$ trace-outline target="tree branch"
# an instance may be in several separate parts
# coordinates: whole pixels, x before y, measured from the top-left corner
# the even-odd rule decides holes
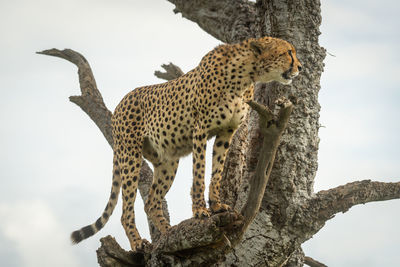
[[[167,81],[175,79],[183,75],[184,73],[179,67],[170,62],[169,64],[162,64],[161,66],[165,71],[166,72],[156,71],[155,71],[154,75],[159,78],[162,79],[167,80]]]
[[[325,222],[334,217],[336,213],[342,212],[346,212],[353,206],[370,202],[390,200],[400,198],[400,182],[394,183],[376,182],[368,180],[364,180],[350,183],[327,190],[320,191],[311,198],[305,201],[296,208],[297,212],[290,223],[296,231],[304,234],[296,236],[303,242],[309,239],[325,225]]]
[[[261,35],[256,31],[255,21],[257,17],[257,11],[254,3],[244,0],[167,0],[177,6],[174,10],[175,13],[181,13],[182,16],[198,24],[205,31],[221,41],[228,43],[237,42],[245,39],[251,36],[255,37]]]
[[[260,207],[271,171],[275,157],[276,152],[283,132],[286,128],[290,115],[293,109],[293,104],[288,100],[281,98],[275,103],[282,107],[281,108],[277,118],[274,118],[273,114],[268,108],[253,101],[247,102],[259,115],[259,119],[260,129],[264,139],[263,140],[262,147],[258,162],[257,161],[256,171],[250,183],[250,190],[248,199],[241,212],[245,219],[244,228],[246,229],[255,217]]]
[[[325,221],[331,219],[337,212],[346,212],[352,207],[359,204],[364,204],[369,202],[390,200],[400,198],[400,182],[394,183],[376,182],[369,180],[363,180],[350,183],[327,190],[318,192],[309,202],[309,209],[313,217],[314,217],[321,221]]]
[[[114,238],[109,235],[100,239],[101,247],[96,251],[99,265],[102,266],[138,267],[145,267],[144,254],[142,253],[135,253],[131,251],[128,252],[121,248]]]
[[[98,89],[90,66],[86,59],[79,53],[70,49],[61,50],[55,49],[40,51],[36,53],[50,56],[59,57],[69,61],[77,66],[78,68],[79,81],[81,90],[81,96],[70,96],[70,101],[76,104],[94,121],[105,137],[111,148],[113,144],[111,126],[111,119],[112,113],[108,110]]]
[[[324,264],[313,259],[313,258],[306,256],[304,258],[304,263],[309,266],[312,267],[326,267],[328,266]]]

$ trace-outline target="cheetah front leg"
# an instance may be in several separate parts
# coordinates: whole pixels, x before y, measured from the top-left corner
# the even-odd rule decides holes
[[[225,211],[230,210],[229,206],[221,203],[220,198],[220,182],[226,156],[233,135],[235,130],[231,128],[227,128],[229,129],[224,129],[219,132],[216,137],[213,148],[212,169],[212,176],[210,185],[209,190],[209,198],[210,208],[213,213],[216,213]]]
[[[205,164],[205,155],[206,150],[207,138],[204,127],[197,125],[194,130],[193,135],[193,183],[191,191],[192,201],[192,205],[193,217],[198,218],[208,217],[210,216],[205,204],[204,194],[205,184],[204,186]]]

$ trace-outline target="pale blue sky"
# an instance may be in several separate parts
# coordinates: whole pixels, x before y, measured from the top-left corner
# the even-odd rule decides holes
[[[205,53],[220,43],[193,23],[172,12],[173,6],[164,0],[142,1],[47,0],[35,1],[24,0],[8,1],[0,0],[0,123],[0,266],[97,266],[95,251],[99,245],[99,237],[112,234],[126,248],[130,248],[120,223],[121,207],[119,203],[109,222],[100,233],[76,246],[70,246],[69,236],[70,232],[95,220],[100,214],[107,200],[111,182],[112,152],[99,130],[79,108],[68,101],[68,96],[80,93],[75,66],[61,59],[35,55],[36,51],[52,48],[72,48],[82,53],[89,61],[107,106],[112,110],[126,93],[135,87],[160,82],[152,74],[163,63],[173,62],[186,71],[194,67]],[[399,131],[400,127],[400,69],[399,64],[400,22],[398,16],[400,9],[397,1],[354,1],[322,1],[323,20],[321,43],[335,57],[327,55],[320,96],[321,114],[319,168],[315,184],[316,191],[329,188],[355,180],[372,179],[383,181],[400,181]],[[328,222],[325,228],[303,246],[307,254],[331,266],[400,266],[399,244],[400,230],[399,200],[357,206]],[[191,159],[187,157],[180,165],[175,183],[167,196],[173,224],[190,216]],[[142,236],[148,236],[147,224],[140,198],[136,203],[137,221]]]

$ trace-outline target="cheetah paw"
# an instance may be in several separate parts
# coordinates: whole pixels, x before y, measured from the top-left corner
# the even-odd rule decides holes
[[[231,207],[230,206],[226,204],[216,203],[215,202],[210,205],[210,209],[212,213],[219,213],[227,211],[230,211],[231,209]]]
[[[170,230],[171,226],[168,224],[164,224],[159,227],[158,226],[158,230],[162,233],[160,234],[164,234]]]
[[[137,240],[135,243],[131,244],[132,251],[137,252],[143,252],[147,247],[151,246],[151,244],[148,240],[144,239],[139,239],[141,240]]]
[[[205,218],[210,217],[210,215],[208,211],[205,207],[200,207],[202,208],[193,209],[193,214],[195,218]]]

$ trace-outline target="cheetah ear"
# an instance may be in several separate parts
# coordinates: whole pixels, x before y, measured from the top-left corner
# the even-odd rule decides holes
[[[253,51],[256,56],[260,55],[262,53],[263,49],[263,48],[259,43],[255,41],[251,41],[249,45],[250,45],[250,49]]]

